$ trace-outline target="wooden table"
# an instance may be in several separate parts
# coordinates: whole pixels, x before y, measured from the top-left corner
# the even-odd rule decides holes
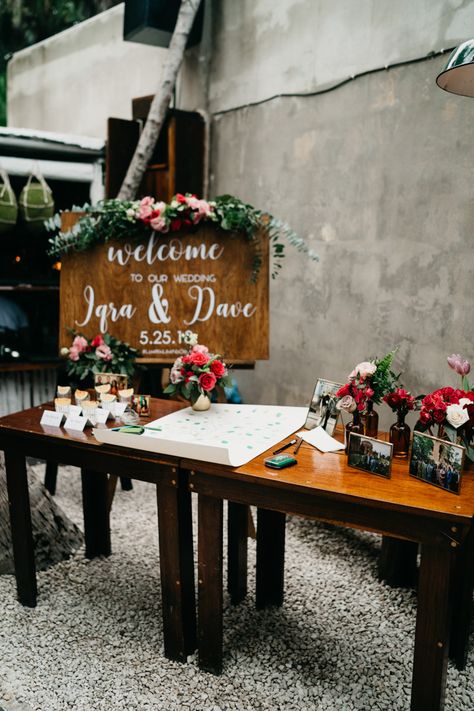
[[[471,472],[464,476],[459,497],[409,477],[407,462],[394,461],[390,481],[346,466],[344,454],[322,454],[305,443],[298,454],[298,465],[278,472],[264,468],[263,460],[268,453],[237,469],[195,461],[181,463],[190,472],[189,488],[199,494],[198,593],[198,639],[200,668],[216,673],[222,669],[222,551],[223,499],[237,507],[251,505],[258,506],[256,603],[258,607],[283,602],[285,515],[290,514],[375,532],[421,544],[421,555],[411,703],[411,711],[437,711],[443,707],[446,679],[450,626],[450,587],[453,558],[472,553],[474,502],[474,479]],[[454,590],[456,599],[451,604],[455,608],[467,589],[461,585]],[[466,634],[458,629],[466,622],[458,618],[454,636]]]
[[[4,449],[8,492],[10,505],[12,537],[18,598],[23,605],[34,607],[37,601],[37,587],[27,478],[26,457],[30,456],[51,462],[72,465],[81,469],[86,554],[88,558],[111,555],[109,515],[109,473],[156,484],[158,507],[160,560],[165,655],[169,658],[184,661],[196,648],[195,600],[192,544],[191,499],[184,475],[180,476],[178,458],[99,444],[88,427],[83,433],[67,431],[63,428],[47,427],[39,425],[43,409],[53,409],[51,403],[0,418],[0,449]],[[164,416],[183,407],[180,403],[151,399],[151,420]]]

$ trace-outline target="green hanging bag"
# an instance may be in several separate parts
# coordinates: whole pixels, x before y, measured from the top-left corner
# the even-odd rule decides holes
[[[0,166],[0,233],[6,232],[12,229],[16,223],[18,214],[18,206],[16,197],[11,186],[9,178],[4,168]]]
[[[30,230],[36,232],[42,231],[44,227],[43,222],[54,215],[54,201],[52,193],[38,167],[36,167],[30,175],[26,184],[22,190],[19,199],[19,203],[20,215],[26,227]]]

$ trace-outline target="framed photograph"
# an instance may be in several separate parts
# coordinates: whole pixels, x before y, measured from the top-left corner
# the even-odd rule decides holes
[[[409,468],[410,475],[420,480],[443,489],[452,493],[459,494],[465,455],[465,448],[461,446],[424,433],[414,431],[413,442]]]
[[[104,373],[96,373],[94,377],[94,386],[109,384],[111,385],[110,394],[118,395],[118,390],[122,390],[128,388],[128,377],[122,374]]]
[[[391,473],[392,455],[393,445],[389,442],[354,433],[351,433],[349,438],[348,455],[348,465],[355,468],[360,469],[368,473],[390,479]]]
[[[306,429],[313,429],[318,426],[322,426],[328,434],[332,436],[340,413],[336,408],[337,399],[335,394],[343,384],[323,379],[318,379],[316,383],[310,404],[308,413],[304,427]]]
[[[134,394],[132,398],[131,408],[141,417],[150,417],[150,395],[146,395]]]

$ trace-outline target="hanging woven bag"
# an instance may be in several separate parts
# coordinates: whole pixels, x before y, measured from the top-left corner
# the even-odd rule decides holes
[[[11,229],[16,224],[18,213],[18,206],[16,197],[11,186],[9,178],[4,168],[0,165],[0,233],[6,232]]]
[[[54,201],[52,193],[38,167],[35,167],[30,175],[26,184],[22,190],[19,199],[19,203],[20,215],[27,228],[33,231],[42,231],[44,227],[43,222],[53,216],[54,212]]]

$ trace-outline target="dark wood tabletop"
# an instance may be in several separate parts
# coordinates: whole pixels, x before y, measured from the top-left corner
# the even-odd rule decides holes
[[[462,612],[454,628],[458,646],[464,645],[472,596],[472,584],[465,585],[473,565],[474,472],[464,472],[459,496],[420,481],[409,475],[408,460],[393,460],[390,480],[349,467],[345,453],[321,453],[305,442],[297,454],[297,465],[280,470],[265,468],[264,459],[272,453],[267,452],[237,469],[195,460],[183,460],[180,465],[189,471],[189,488],[199,496],[198,589],[198,642],[200,667],[218,674],[222,668],[223,618],[222,504],[225,499],[236,508],[251,505],[257,506],[257,546],[256,607],[283,603],[284,569],[285,515],[291,514],[371,531],[420,544],[421,548],[411,707],[412,711],[442,711],[444,700],[452,613]],[[454,562],[460,572],[453,578]],[[245,517],[241,516],[241,526],[245,526]]]

